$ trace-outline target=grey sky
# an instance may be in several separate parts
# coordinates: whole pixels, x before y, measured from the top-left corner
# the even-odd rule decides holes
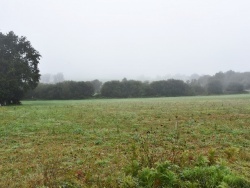
[[[250,0],[244,0],[116,0],[15,0],[0,0],[0,31],[4,33],[12,30],[18,35],[26,36],[31,43],[43,56],[39,67],[42,74],[63,72],[67,79],[87,80],[96,79],[120,79],[124,77],[135,79],[143,75],[153,77],[179,73],[188,75],[193,73],[204,74],[213,74],[219,71],[233,70],[242,72],[250,70]]]

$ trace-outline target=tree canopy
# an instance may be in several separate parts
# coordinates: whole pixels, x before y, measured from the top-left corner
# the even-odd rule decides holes
[[[10,33],[4,34],[0,32],[0,105],[16,104],[20,104],[20,100],[26,91],[30,89],[34,89],[37,85],[39,81],[40,76],[38,66],[41,55],[34,49],[29,41],[23,36],[20,37],[16,36],[12,30]]]
[[[104,83],[101,89],[101,94],[103,97],[114,98],[121,98],[142,97],[154,97],[175,96],[187,96],[192,94],[190,86],[184,82],[180,80],[175,80],[173,79],[157,81],[151,82],[151,83],[132,80],[128,80],[124,79],[120,82],[121,81],[109,81]]]
[[[65,81],[59,83],[53,84],[49,84],[39,83],[37,87],[33,90],[29,91],[25,96],[25,99],[32,99],[53,100],[60,100],[79,99],[83,99],[92,97],[94,94],[94,87],[92,83],[91,82],[87,82],[79,81],[81,82],[71,81]]]
[[[240,73],[229,71],[225,73],[220,72],[212,76],[206,75],[199,78],[186,81],[172,79],[155,81],[150,82],[145,80],[145,82],[134,80],[129,80],[125,78],[120,81],[118,80],[113,80],[102,83],[98,80],[94,80],[89,82],[84,82],[66,81],[54,84],[39,83],[38,87],[33,90],[28,92],[25,97],[27,99],[74,99],[97,98],[101,97],[108,98],[125,98],[148,97],[168,97],[187,96],[206,95],[231,94],[246,93],[250,86],[250,72]]]

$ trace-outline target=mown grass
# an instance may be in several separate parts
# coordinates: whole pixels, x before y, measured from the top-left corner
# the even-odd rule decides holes
[[[0,187],[121,187],[124,180],[133,175],[133,162],[138,162],[142,168],[155,168],[157,164],[168,161],[184,169],[194,167],[196,162],[201,156],[205,157],[210,165],[222,164],[230,168],[231,172],[250,181],[250,95],[229,95],[227,96],[193,97],[159,98],[147,99],[112,99],[64,101],[23,101],[21,106],[0,107]]]

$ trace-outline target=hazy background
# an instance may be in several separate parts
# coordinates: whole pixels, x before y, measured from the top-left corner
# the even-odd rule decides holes
[[[125,77],[129,79],[160,78],[172,74],[190,75],[194,73],[203,74],[213,74],[219,71],[233,70],[241,72],[250,71],[250,0],[244,0],[136,0],[35,0],[0,0],[0,32],[6,33],[12,30],[18,35],[26,36],[33,46],[41,53],[42,57],[39,68],[42,74],[63,72],[65,79],[81,80],[104,79],[121,79]]]

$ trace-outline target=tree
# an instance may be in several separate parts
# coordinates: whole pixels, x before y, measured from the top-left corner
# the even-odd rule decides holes
[[[112,98],[121,98],[123,97],[122,92],[122,87],[120,81],[109,81],[104,83],[101,89],[101,95],[105,97]]]
[[[155,81],[150,84],[150,86],[153,92],[153,96],[184,96],[191,95],[191,89],[188,84],[187,84],[181,80],[170,79],[168,80]]]
[[[226,88],[226,92],[229,93],[233,93],[231,94],[238,93],[243,93],[244,91],[244,86],[242,84],[234,82],[233,82],[229,83],[229,84]]]
[[[121,82],[119,81],[113,81],[105,82],[102,87],[101,90],[101,94],[103,97],[114,98],[123,98],[140,97],[144,97],[145,95],[145,84],[140,81],[131,80],[127,80],[125,77]]]
[[[91,84],[92,84],[94,88],[94,92],[99,94],[102,86],[102,82],[96,79],[92,81],[91,80]]]
[[[223,92],[223,86],[220,80],[210,80],[207,85],[207,93],[210,94],[222,94]]]
[[[191,87],[191,94],[194,95],[204,95],[205,93],[205,88],[201,86],[201,85],[198,80],[194,79],[189,82],[189,86]]]
[[[79,99],[83,99],[92,97],[94,93],[94,88],[91,82],[86,82],[80,81],[82,82],[68,81],[58,83],[54,84],[47,84],[39,83],[37,87],[33,90],[28,92],[25,96],[26,99],[37,99],[54,100],[58,100]]]
[[[19,37],[12,32],[6,34],[0,33],[0,104],[4,105],[13,104],[20,104],[20,101],[25,92],[36,87],[39,81],[40,76],[38,66],[41,55],[34,49],[29,41],[24,37]]]
[[[143,88],[144,90],[143,83],[141,81],[131,80],[123,79],[121,83],[122,93],[122,97],[126,98],[137,97],[142,97],[144,93]]]

